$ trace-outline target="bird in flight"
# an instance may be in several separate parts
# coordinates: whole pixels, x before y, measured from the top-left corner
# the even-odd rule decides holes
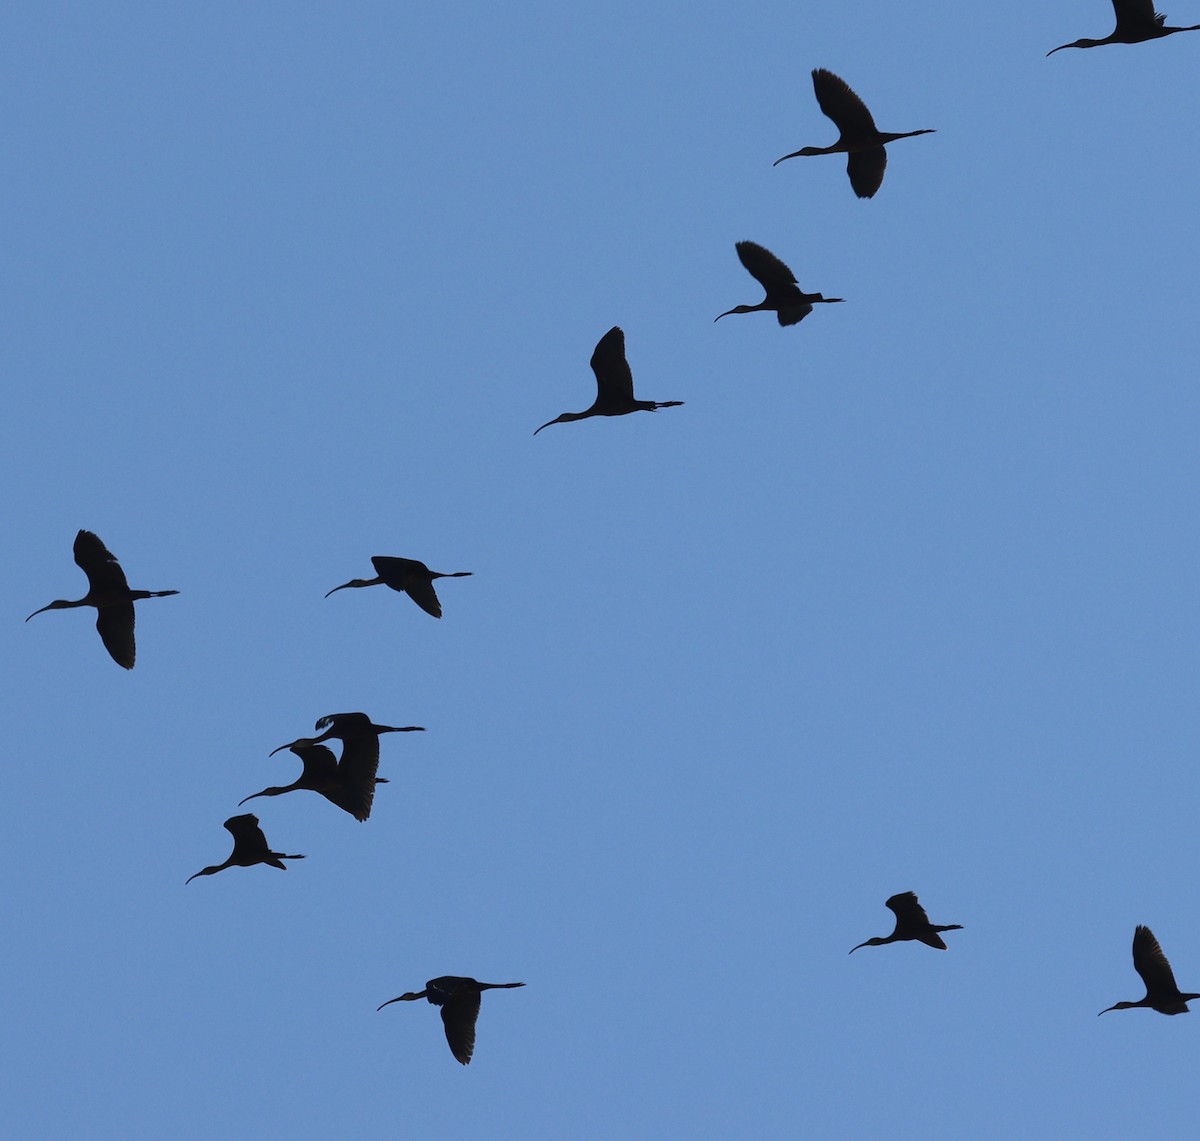
[[[597,383],[597,396],[591,407],[579,413],[566,412],[536,429],[534,435],[553,424],[579,420],[595,416],[618,416],[641,410],[655,411],[661,408],[683,405],[681,401],[658,402],[634,398],[632,373],[626,358],[624,333],[620,327],[613,327],[598,342],[590,361]]]
[[[380,750],[379,738],[382,733],[424,731],[423,726],[393,727],[374,724],[364,712],[330,714],[317,720],[314,728],[326,731],[316,738],[302,738],[275,748],[270,756],[287,748],[301,758],[304,767],[300,780],[289,786],[264,790],[254,796],[279,795],[297,788],[317,791],[360,821],[365,821],[370,815],[377,778]],[[342,755],[339,762],[322,743],[334,737],[342,741]]]
[[[795,325],[812,312],[814,303],[840,303],[845,299],[824,297],[821,293],[807,294],[800,290],[793,272],[766,248],[749,241],[736,242],[737,254],[744,267],[764,288],[766,295],[763,301],[756,305],[739,305],[714,319],[718,320],[727,315],[775,310],[780,326]]]
[[[1165,15],[1155,12],[1153,0],[1112,0],[1117,25],[1110,35],[1101,39],[1082,38],[1051,50],[1047,56],[1065,48],[1088,48],[1116,43],[1131,44],[1162,38],[1175,33],[1200,29],[1200,25],[1184,27],[1169,27],[1165,25]]]
[[[94,533],[80,529],[74,543],[74,560],[88,578],[89,590],[80,600],[56,600],[29,615],[26,621],[37,614],[50,610],[91,606],[98,610],[96,626],[104,645],[115,662],[127,670],[134,667],[136,654],[134,601],[178,594],[176,590],[158,591],[131,590],[118,560]]]
[[[1179,992],[1170,964],[1151,930],[1142,924],[1135,928],[1132,947],[1134,967],[1145,985],[1147,993],[1141,1000],[1135,1002],[1127,1001],[1119,1002],[1101,1012],[1145,1007],[1166,1015],[1172,1015],[1189,1012],[1186,1002],[1200,998],[1200,994]]]
[[[859,198],[872,198],[882,184],[887,162],[885,143],[934,131],[929,129],[898,133],[880,132],[876,127],[872,115],[861,99],[840,77],[825,69],[815,69],[812,73],[815,94],[821,110],[839,128],[839,140],[827,147],[806,147],[776,160],[773,166],[793,157],[848,153],[847,172],[853,189]]]
[[[186,883],[199,876],[210,875],[232,866],[248,867],[261,863],[283,870],[288,870],[282,861],[306,858],[301,855],[288,855],[270,850],[264,834],[259,826],[259,819],[254,814],[243,814],[229,818],[223,825],[233,835],[234,845],[231,855],[221,864],[207,867],[189,877]]]
[[[864,946],[880,946],[894,942],[916,940],[936,949],[947,950],[947,946],[940,936],[940,932],[961,929],[961,925],[933,925],[914,892],[895,894],[886,901],[886,905],[896,916],[895,930],[888,937],[874,937],[852,948],[850,953]]]
[[[376,784],[388,781],[373,774],[378,762],[378,749],[375,750],[375,766],[370,764],[369,749],[344,748],[341,762],[327,746],[295,743],[287,747],[302,761],[303,769],[299,778],[289,786],[269,787],[240,801],[239,806],[256,797],[277,796],[295,790],[312,790],[361,821],[365,821],[370,816]]]
[[[339,590],[384,584],[399,592],[406,593],[425,612],[436,618],[442,618],[442,608],[433,586],[433,581],[438,578],[471,576],[472,572],[459,572],[445,573],[431,571],[422,561],[388,556],[374,556],[371,560],[378,576],[372,579],[355,579],[334,588],[326,594],[326,598]]]
[[[454,976],[445,976],[427,981],[425,989],[419,992],[409,992],[381,1004],[377,1010],[396,1002],[418,1000],[425,997],[428,1002],[441,1008],[441,1015],[448,1044],[455,1059],[465,1066],[470,1063],[474,1051],[476,1022],[479,1014],[481,992],[490,989],[506,989],[525,986],[523,982],[500,984],[483,983],[471,978]]]

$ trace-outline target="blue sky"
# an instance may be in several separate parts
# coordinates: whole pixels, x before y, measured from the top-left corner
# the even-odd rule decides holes
[[[521,5],[11,5],[2,16],[3,295],[11,551],[2,565],[10,765],[0,812],[0,890],[6,906],[2,1132],[21,1137],[1067,1137],[1192,1136],[1196,1019],[1097,1010],[1143,993],[1129,954],[1135,924],[1154,928],[1184,990],[1200,986],[1200,916],[1185,885],[1195,861],[1197,420],[1195,36],[1044,56],[1055,45],[1112,30],[1107,4],[904,6],[864,3]],[[375,814],[363,825],[309,793],[254,802],[270,842],[306,860],[183,882],[229,852],[222,824],[246,794],[295,778],[295,758],[267,753],[344,709],[429,732],[384,737]],[[80,527],[101,535],[136,586],[181,594],[138,604],[138,667],[128,674],[107,659],[88,613],[25,614],[85,590],[70,547]],[[938,129],[895,145],[877,198],[857,201],[838,157],[773,160],[837,137],[812,96],[813,66],[843,75],[887,130]],[[450,1057],[433,1007],[377,1004],[445,973],[528,986],[484,996],[475,1061],[465,1071]],[[533,428],[592,401],[591,349],[613,324],[623,327],[639,396],[686,403],[657,414]],[[712,318],[761,296],[733,250],[745,238],[776,252],[809,290],[846,298],[787,330],[766,314]],[[440,623],[387,589],[323,593],[369,570],[377,553],[474,575],[442,584]],[[949,954],[910,944],[845,953],[892,926],[884,899],[910,889],[951,933]],[[1200,22],[1176,0],[1171,23]]]

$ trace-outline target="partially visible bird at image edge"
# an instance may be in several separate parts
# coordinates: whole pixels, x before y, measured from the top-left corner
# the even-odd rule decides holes
[[[1149,1008],[1165,1015],[1172,1015],[1189,1012],[1186,1002],[1200,998],[1200,994],[1179,992],[1170,964],[1151,930],[1147,926],[1139,925],[1135,929],[1132,947],[1134,966],[1146,988],[1147,994],[1139,1001],[1122,1001],[1100,1012],[1101,1014],[1114,1010]]]
[[[1065,48],[1088,48],[1113,44],[1134,44],[1165,37],[1178,32],[1200,30],[1200,25],[1182,27],[1165,25],[1166,15],[1155,11],[1153,0],[1112,0],[1116,21],[1115,29],[1110,35],[1101,39],[1082,38],[1052,49],[1047,56]]]

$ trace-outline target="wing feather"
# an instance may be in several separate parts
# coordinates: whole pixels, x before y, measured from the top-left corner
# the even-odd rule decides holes
[[[126,669],[134,668],[136,654],[135,635],[135,610],[132,602],[98,607],[96,627],[104,645],[116,663]]]
[[[624,331],[619,327],[613,327],[598,342],[589,362],[596,377],[598,392],[598,402],[613,399],[625,402],[633,401],[633,378],[626,356]]]
[[[842,78],[825,69],[814,69],[812,73],[815,94],[821,110],[836,125],[843,136],[871,134],[877,131],[872,115],[861,99]]]
[[[765,248],[751,241],[741,241],[735,244],[739,259],[745,268],[763,287],[769,293],[780,290],[786,290],[788,286],[797,284],[795,276],[787,265]]]

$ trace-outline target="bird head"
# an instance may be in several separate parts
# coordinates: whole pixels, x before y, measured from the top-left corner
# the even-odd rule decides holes
[[[566,412],[562,414],[554,419],[540,426],[533,434],[535,435],[548,426],[559,423],[572,421],[581,418],[578,414]]]
[[[49,604],[35,611],[24,620],[27,621],[37,614],[50,610],[68,608],[72,607],[72,603],[67,600],[55,600]]]
[[[1047,53],[1047,57],[1064,48],[1088,48],[1099,45],[1104,42],[1092,39],[1088,39],[1084,38],[1070,43],[1059,46]]]
[[[735,314],[743,314],[757,311],[753,307],[743,304],[721,314],[714,318],[714,323],[725,316]]]
[[[363,587],[377,584],[378,580],[371,580],[355,579],[332,589],[325,595],[326,599],[334,593],[343,589]]]
[[[798,151],[782,157],[774,162],[772,166],[776,166],[785,161],[794,157],[807,157],[826,154],[827,152],[821,148],[807,146]]]
[[[396,1002],[417,1000],[426,996],[426,992],[408,992],[402,995],[387,1001],[377,1008],[377,1012],[387,1006]]]
[[[884,945],[890,941],[885,938],[881,937],[873,937],[851,949],[848,953],[852,953],[862,947],[871,946],[879,946]]]

